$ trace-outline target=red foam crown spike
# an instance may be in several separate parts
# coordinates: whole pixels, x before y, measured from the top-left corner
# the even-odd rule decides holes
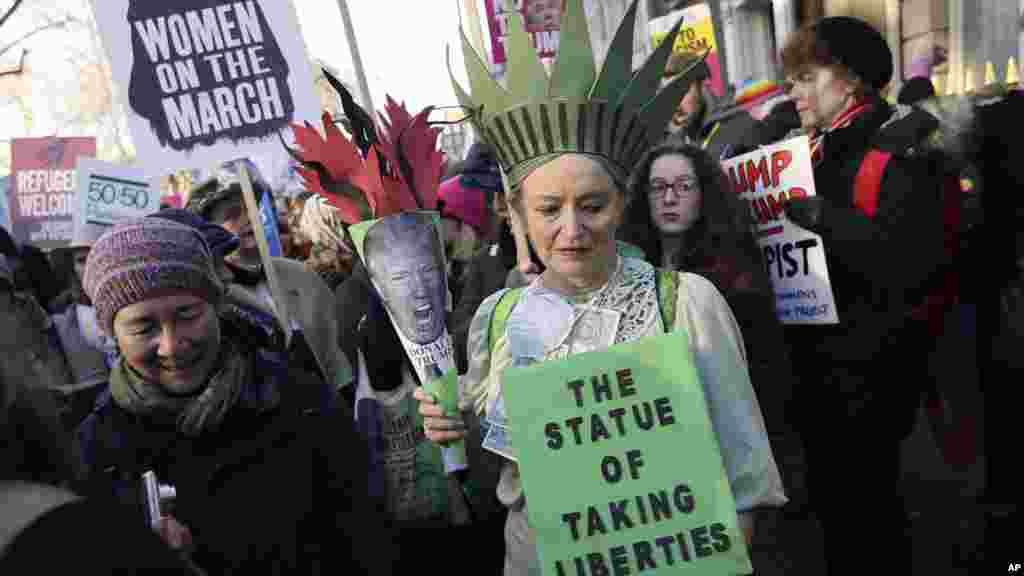
[[[441,130],[429,126],[428,117],[433,109],[429,107],[413,117],[406,108],[388,97],[384,115],[380,115],[379,143],[371,147],[364,160],[357,147],[341,132],[327,112],[323,116],[325,138],[313,126],[293,124],[292,128],[299,151],[295,154],[304,165],[298,170],[310,191],[322,195],[341,212],[342,219],[349,225],[371,217],[377,218],[408,211],[436,209],[438,190],[445,163],[443,154],[436,146]]]

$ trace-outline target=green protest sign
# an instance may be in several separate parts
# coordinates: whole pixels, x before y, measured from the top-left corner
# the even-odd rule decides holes
[[[679,332],[522,368],[507,369],[502,376],[504,398],[518,458],[530,523],[534,531],[545,576],[622,576],[640,573],[722,575],[748,574],[753,571],[737,520],[736,510],[701,385],[689,353],[687,333]]]

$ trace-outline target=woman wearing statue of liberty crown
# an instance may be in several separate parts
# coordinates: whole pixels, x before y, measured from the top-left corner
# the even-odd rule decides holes
[[[598,76],[593,60],[581,2],[569,0],[563,17],[560,53],[549,78],[530,46],[522,22],[510,21],[507,89],[492,80],[480,58],[463,37],[464,54],[473,96],[454,83],[463,105],[473,110],[475,128],[497,151],[507,182],[509,204],[519,214],[546,271],[521,292],[500,291],[479,307],[470,329],[468,343],[469,371],[460,381],[463,405],[504,431],[500,376],[505,368],[566,357],[681,329],[689,333],[692,358],[702,384],[741,525],[749,545],[755,509],[780,506],[786,502],[759,406],[749,379],[744,343],[733,314],[720,293],[705,278],[692,274],[659,271],[641,259],[624,256],[615,239],[627,200],[623,183],[640,156],[656,142],[691,81],[685,73],[659,92],[661,73],[673,42],[666,41],[634,76],[631,64],[636,2],[632,5]],[[504,462],[497,493],[507,509],[505,575],[541,574],[534,533],[527,520],[527,502],[516,461]],[[459,418],[449,418],[429,396],[418,392],[427,436],[441,446],[464,437],[465,424]]]

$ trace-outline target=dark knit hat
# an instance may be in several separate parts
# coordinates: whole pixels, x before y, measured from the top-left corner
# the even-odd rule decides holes
[[[463,165],[463,170],[459,178],[462,187],[481,189],[484,193],[484,199],[487,210],[493,209],[495,196],[503,192],[503,186],[499,166],[493,148],[485,143],[479,142],[471,146]]]
[[[467,154],[460,177],[463,186],[479,188],[484,190],[492,195],[502,192],[502,183],[497,158],[492,147],[483,143],[474,143]]]
[[[149,217],[125,221],[104,234],[94,245],[87,260],[83,283],[86,292],[95,306],[98,325],[107,334],[113,336],[113,321],[117,312],[125,307],[147,300],[157,291],[170,289],[186,291],[212,303],[219,303],[224,289],[214,270],[210,251],[200,232],[191,227],[163,219]]]
[[[835,60],[853,72],[868,86],[878,91],[890,82],[894,72],[891,51],[885,39],[880,32],[862,20],[851,17],[829,17],[819,21],[816,26],[818,41],[824,45]]]
[[[192,189],[186,208],[204,218],[208,220],[213,209],[220,201],[242,196],[240,164],[245,164],[250,176],[257,202],[262,202],[263,192],[270,190],[270,186],[261,174],[255,163],[247,158],[224,163],[215,170],[214,174]]]
[[[905,82],[900,91],[897,100],[898,104],[908,105],[912,105],[935,96],[936,95],[934,87],[930,79],[925,77],[918,76],[911,78]]]
[[[150,217],[162,218],[192,227],[200,232],[215,258],[223,258],[240,247],[240,239],[223,227],[209,222],[189,210],[178,208],[167,208],[150,215]]]

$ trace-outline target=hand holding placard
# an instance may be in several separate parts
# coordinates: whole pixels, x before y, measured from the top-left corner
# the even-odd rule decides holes
[[[422,387],[414,390],[413,396],[419,403],[418,412],[423,419],[424,431],[428,439],[437,444],[446,447],[455,442],[461,441],[466,435],[465,429],[466,427],[460,416],[456,417],[449,417],[443,407],[432,393]]]
[[[462,423],[458,403],[458,378],[456,369],[452,368],[443,376],[428,382],[424,385],[425,390],[436,400],[444,416],[450,420]],[[449,443],[442,448],[442,454],[445,464],[446,471],[450,473],[467,467],[467,460],[464,439],[459,439]]]

